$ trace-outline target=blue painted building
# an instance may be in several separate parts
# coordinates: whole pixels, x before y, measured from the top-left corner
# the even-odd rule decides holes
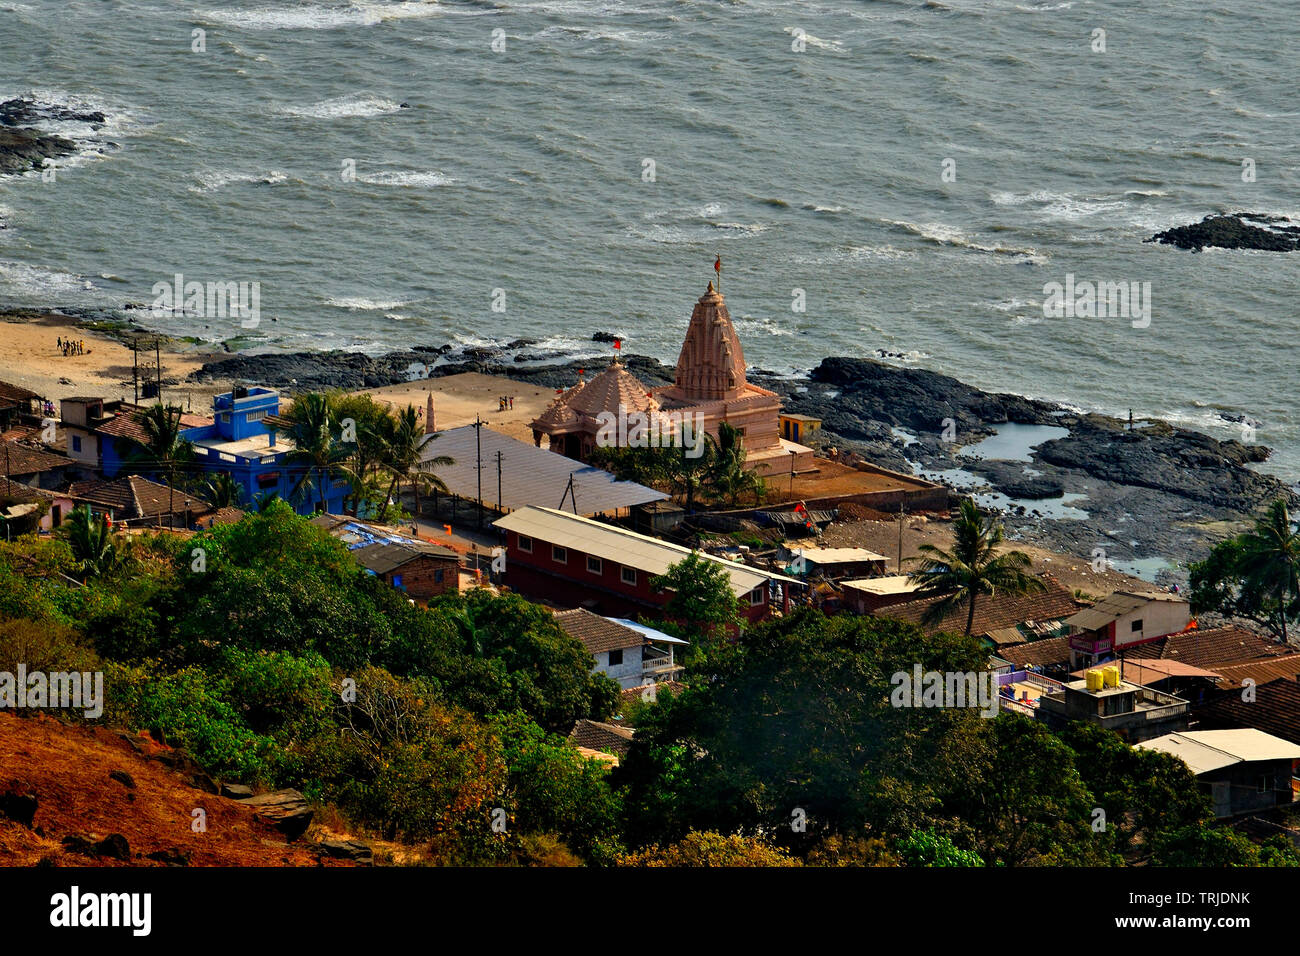
[[[300,514],[311,514],[319,506],[321,491],[315,487],[301,502],[293,499],[292,490],[303,474],[302,466],[289,467],[283,459],[295,448],[291,440],[277,434],[264,420],[279,413],[279,396],[276,390],[260,387],[240,388],[213,398],[214,419],[211,424],[182,430],[182,435],[193,443],[196,463],[210,474],[229,473],[243,487],[243,501],[247,506],[259,495],[273,492],[292,504]],[[326,479],[326,512],[342,513],[344,498],[351,493],[348,481]]]

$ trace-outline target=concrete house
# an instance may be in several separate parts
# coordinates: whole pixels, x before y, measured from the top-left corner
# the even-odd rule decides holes
[[[1092,607],[1083,610],[1066,619],[1065,623],[1070,629],[1071,668],[1087,667],[1111,658],[1126,650],[1185,630],[1191,622],[1190,604],[1176,594],[1158,591],[1116,591]]]
[[[1209,791],[1216,817],[1221,818],[1268,809],[1292,803],[1296,762],[1300,759],[1300,746],[1253,728],[1190,731],[1168,734],[1137,745],[1172,755],[1184,761],[1196,776],[1198,783]]]
[[[314,516],[311,523],[326,530],[346,547],[360,566],[416,601],[425,602],[441,594],[459,591],[460,557],[454,550],[350,517],[332,514]]]
[[[1188,727],[1189,703],[1176,696],[1109,676],[1103,682],[1088,679],[1069,681],[1037,698],[1036,717],[1053,730],[1063,729],[1072,720],[1087,721],[1114,732],[1127,741],[1136,743]],[[1117,666],[1113,676],[1117,678]]]
[[[239,387],[230,392],[215,396],[213,400],[214,418],[199,426],[185,429],[183,435],[193,443],[197,464],[211,474],[228,473],[240,484],[245,502],[251,502],[262,493],[274,493],[292,505],[299,514],[312,514],[320,506],[321,492],[317,489],[301,500],[295,501],[291,493],[303,473],[301,467],[286,465],[285,458],[296,447],[291,439],[277,436],[278,428],[286,424],[278,418],[280,398],[276,390],[259,387]],[[325,478],[325,512],[342,513],[344,499],[352,492],[348,481]]]
[[[595,660],[594,672],[615,679],[625,689],[677,679],[683,669],[675,662],[675,648],[688,642],[656,630],[601,616],[580,608],[554,612],[554,617],[563,630],[581,642]]]

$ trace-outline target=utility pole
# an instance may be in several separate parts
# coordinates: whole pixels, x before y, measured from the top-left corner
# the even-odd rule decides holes
[[[134,397],[134,404],[139,405],[139,379],[138,354],[140,343],[139,337],[137,335],[133,341],[132,352],[133,350],[133,375]]]
[[[160,349],[160,338],[156,337],[155,342],[156,370],[157,400],[160,404],[162,402],[161,387],[161,372]]]
[[[899,526],[898,549],[898,570],[900,574],[902,573],[903,555],[902,544],[903,546],[903,528],[905,520],[905,512],[904,503],[900,500],[899,513]]]
[[[504,507],[502,499],[502,466],[503,454],[499,449],[496,453],[498,480],[498,491],[497,506],[499,511],[504,514]]]
[[[481,437],[481,431],[482,423],[477,413],[475,425],[476,430],[477,484],[478,511],[476,528],[480,531],[482,530],[482,484]]]

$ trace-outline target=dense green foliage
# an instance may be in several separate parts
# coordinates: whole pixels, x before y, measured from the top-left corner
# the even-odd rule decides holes
[[[1296,865],[1300,858],[1281,842],[1259,844],[1212,824],[1206,798],[1183,763],[1152,751],[1134,750],[1106,731],[1080,724],[1058,734],[1014,714],[987,719],[976,709],[892,706],[893,675],[914,669],[980,673],[988,656],[970,636],[925,633],[899,621],[845,615],[831,618],[809,609],[741,631],[731,586],[711,562],[688,558],[664,576],[676,595],[669,611],[699,649],[683,690],[624,705],[614,682],[592,674],[593,658],[539,605],[477,589],[419,607],[359,568],[341,544],[276,500],[254,515],[186,537],[109,534],[115,557],[92,575],[68,538],[25,538],[0,548],[0,668],[103,669],[108,700],[103,719],[186,749],[212,775],[266,787],[294,787],[382,837],[420,844],[436,862],[673,866],[898,866],[1088,865],[1133,862],[1178,865]],[[615,770],[583,757],[563,739],[578,718],[605,720],[620,712],[638,728],[629,754]]]
[[[1267,626],[1284,644],[1288,639],[1291,623],[1300,618],[1300,528],[1292,518],[1285,497],[1272,502],[1251,530],[1217,545],[1206,559],[1190,566],[1190,599],[1195,612],[1212,611],[1230,617],[1245,618]]]

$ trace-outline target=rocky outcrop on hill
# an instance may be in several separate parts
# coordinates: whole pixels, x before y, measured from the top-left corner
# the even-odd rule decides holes
[[[295,840],[306,832],[313,819],[313,810],[302,793],[296,790],[289,789],[259,795],[237,801],[242,805],[252,808],[257,815],[273,825],[290,840]]]
[[[1278,252],[1289,252],[1300,248],[1300,225],[1294,225],[1285,217],[1243,212],[1230,215],[1208,215],[1199,223],[1172,228],[1156,234],[1146,241],[1173,245],[1179,248],[1195,251],[1208,247],[1231,249],[1249,249]]]

